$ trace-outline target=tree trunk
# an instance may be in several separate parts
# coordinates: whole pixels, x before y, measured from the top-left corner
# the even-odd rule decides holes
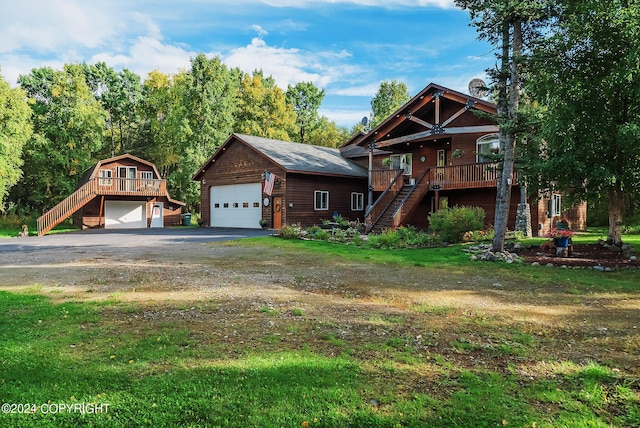
[[[619,183],[616,183],[609,188],[608,214],[609,218],[609,230],[607,240],[608,244],[613,244],[620,247],[622,243],[622,226],[624,206],[624,201],[625,193],[621,188]]]
[[[522,44],[521,23],[518,19],[511,23],[505,23],[503,27],[501,67],[498,84],[498,103],[497,108],[499,117],[507,122],[501,124],[499,133],[501,150],[504,156],[502,170],[498,180],[494,226],[494,238],[492,244],[492,252],[503,252],[508,222],[515,160],[515,138],[513,129],[519,104],[520,81],[519,76],[519,60]],[[510,26],[513,26],[513,45],[510,41]],[[510,55],[512,46],[514,54]],[[509,88],[506,87],[509,80]]]

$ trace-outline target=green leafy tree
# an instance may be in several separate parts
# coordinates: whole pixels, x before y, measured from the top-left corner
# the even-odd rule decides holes
[[[319,116],[315,125],[309,132],[305,142],[314,145],[330,147],[336,148],[341,146],[344,142],[348,140],[351,134],[347,128],[340,127],[334,122],[323,116]]]
[[[324,98],[325,90],[320,90],[311,82],[302,82],[293,86],[289,85],[286,92],[286,99],[288,103],[292,105],[296,115],[296,124],[299,130],[299,142],[303,143],[307,142],[306,140],[307,134],[317,126],[318,122],[318,110]]]
[[[0,74],[0,211],[4,210],[4,201],[8,191],[22,177],[22,150],[32,133],[32,129],[30,121],[31,110],[25,101],[25,95],[23,90],[19,88],[12,89]]]
[[[235,129],[238,132],[252,135],[289,141],[291,135],[296,135],[296,116],[293,106],[287,102],[284,91],[276,86],[272,77],[265,78],[261,71],[256,71],[251,75],[245,74],[242,79],[238,93]]]
[[[107,125],[110,144],[110,156],[125,152],[133,143],[133,131],[136,127],[136,106],[140,102],[142,95],[140,76],[126,69],[117,73],[113,68],[109,67],[103,61],[93,65],[83,64],[83,70],[88,84],[94,95],[101,103],[108,115]]]
[[[74,191],[83,172],[98,160],[99,155],[102,151],[102,138],[107,117],[106,113],[93,95],[86,82],[81,65],[65,65],[63,71],[55,71],[50,68],[34,69],[30,75],[20,75],[18,82],[27,95],[29,104],[32,108],[34,133],[24,148],[24,178],[11,190],[11,199],[24,209],[40,212],[50,208]]]
[[[376,126],[380,123],[400,107],[410,100],[411,97],[405,84],[395,80],[390,81],[382,81],[377,92],[372,99],[371,104],[373,116],[371,126]]]
[[[544,118],[541,172],[544,186],[550,189],[570,190],[575,199],[595,203],[607,199],[609,223],[608,241],[620,245],[625,201],[631,196],[640,194],[640,56],[640,2],[636,0],[612,0],[605,2],[595,0],[573,1],[565,0],[551,37],[535,51],[534,72],[529,87],[532,92],[547,107]]]

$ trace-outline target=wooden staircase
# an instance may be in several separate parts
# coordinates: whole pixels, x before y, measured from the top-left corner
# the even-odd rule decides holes
[[[93,199],[97,195],[98,187],[97,180],[92,179],[79,188],[72,194],[66,198],[47,212],[37,219],[38,236],[42,236],[59,224],[74,213],[83,206]]]
[[[386,229],[391,229],[395,228],[394,221],[394,216],[398,210],[403,204],[406,198],[411,192],[414,186],[404,185],[393,200],[383,212],[376,223],[373,226],[370,232],[379,233]]]
[[[371,232],[378,233],[385,229],[394,229],[400,226],[402,223],[417,206],[429,190],[430,186],[429,174],[431,169],[427,169],[418,179],[414,185],[403,185],[400,187],[396,186],[396,191],[392,193],[393,197],[385,196],[387,191],[382,194],[374,204],[365,217],[366,231],[367,233]],[[379,211],[379,214],[374,218],[369,213]],[[388,191],[395,185],[392,182]]]

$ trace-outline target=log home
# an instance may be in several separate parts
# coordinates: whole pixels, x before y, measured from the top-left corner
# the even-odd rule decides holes
[[[335,211],[346,218],[364,220],[365,196],[367,181],[367,172],[365,168],[341,156],[339,149],[309,145],[233,133],[192,178],[201,183],[201,218],[206,226],[219,227],[259,228],[261,219],[269,227],[279,229],[284,225],[297,224],[304,226],[318,224],[325,219],[331,219]]]
[[[171,198],[167,190],[166,181],[162,179],[154,164],[129,154],[125,154],[100,161],[84,173],[76,191],[43,215],[37,221],[39,237],[69,217],[73,215],[74,224],[81,228],[103,228],[110,229],[162,227],[180,224],[180,216],[184,203]]]
[[[497,181],[499,172],[498,164],[492,162],[489,155],[499,153],[498,127],[495,122],[496,106],[484,100],[434,84],[430,84],[393,114],[369,132],[355,135],[340,148],[343,156],[368,167],[368,186],[366,222],[366,231],[378,231],[410,224],[420,228],[428,228],[428,214],[444,206],[476,206],[484,208],[488,224],[494,220]],[[531,221],[534,234],[543,234],[548,228],[554,216],[567,215],[574,229],[584,229],[586,225],[586,204],[567,211],[561,208],[561,195],[557,194],[544,198],[529,198]],[[516,214],[520,198],[520,188],[515,174],[512,179],[511,209],[508,226],[512,231],[516,225]]]

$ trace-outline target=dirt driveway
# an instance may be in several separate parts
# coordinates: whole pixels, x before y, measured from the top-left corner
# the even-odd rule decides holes
[[[412,346],[446,356],[462,366],[484,365],[506,370],[507,359],[498,353],[478,358],[479,353],[496,347],[516,333],[530,337],[543,360],[606,361],[637,376],[640,364],[640,296],[636,293],[585,293],[527,281],[482,267],[476,270],[430,269],[418,266],[405,267],[352,261],[305,252],[295,253],[264,244],[241,245],[234,242],[219,242],[246,235],[255,236],[266,232],[205,229],[186,229],[179,233],[166,230],[157,234],[109,233],[81,233],[40,238],[10,239],[11,243],[0,241],[0,290],[39,292],[57,301],[104,300],[135,303],[144,309],[135,316],[149,323],[172,319],[182,320],[193,330],[220,337],[242,346],[261,347],[267,335],[278,334],[280,346],[302,346],[298,338],[335,337],[353,344],[383,341],[390,337],[403,337]],[[459,343],[470,344],[472,351],[460,351]],[[264,318],[265,311],[273,311],[274,317]],[[302,318],[291,315],[296,311],[303,313]],[[543,365],[526,369],[544,370]],[[318,339],[318,346],[330,346]]]

